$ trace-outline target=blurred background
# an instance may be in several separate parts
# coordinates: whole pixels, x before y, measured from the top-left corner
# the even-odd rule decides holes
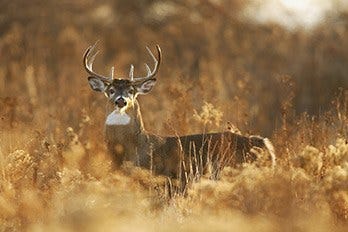
[[[281,0],[185,0],[169,1],[147,0],[98,0],[79,0],[41,1],[39,0],[0,1],[0,104],[1,128],[13,128],[20,124],[36,125],[39,131],[57,133],[67,127],[78,128],[82,118],[90,118],[94,126],[101,129],[105,112],[105,100],[103,96],[90,90],[82,63],[82,56],[86,48],[98,40],[101,51],[96,60],[94,70],[105,75],[109,74],[111,66],[115,66],[116,77],[128,77],[130,63],[135,65],[135,74],[140,76],[145,74],[144,62],[153,64],[145,49],[146,44],[153,48],[156,43],[162,47],[163,62],[159,72],[157,85],[151,94],[139,97],[146,127],[150,131],[161,134],[186,133],[197,133],[203,130],[202,120],[196,120],[208,110],[213,118],[211,125],[203,125],[209,131],[225,129],[227,121],[244,133],[255,133],[269,136],[286,121],[306,112],[311,117],[316,117],[333,107],[333,101],[348,88],[348,2],[344,0],[305,0],[301,1]]]
[[[348,209],[348,0],[184,0],[170,1],[148,0],[29,0],[0,0],[0,231],[135,231],[139,230],[156,231],[231,231],[231,227],[239,231],[347,231]],[[145,96],[139,96],[145,128],[149,131],[161,135],[179,135],[227,130],[227,128],[245,135],[256,134],[269,137],[274,145],[278,163],[274,170],[261,161],[244,165],[240,168],[225,167],[218,182],[210,175],[195,174],[187,193],[168,199],[177,181],[152,174],[152,170],[144,170],[126,163],[118,170],[114,170],[104,142],[103,129],[106,111],[106,97],[90,89],[82,62],[84,51],[98,40],[100,52],[95,61],[94,71],[107,76],[114,65],[116,77],[127,77],[131,63],[135,65],[135,75],[143,76],[146,72],[144,63],[153,64],[144,46],[155,49],[155,44],[160,44],[163,54],[163,61],[158,74],[158,81],[152,92]]]

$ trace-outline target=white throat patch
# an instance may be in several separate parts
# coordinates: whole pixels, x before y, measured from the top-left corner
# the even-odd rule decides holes
[[[105,123],[107,125],[127,125],[129,124],[131,119],[130,116],[123,112],[123,113],[118,112],[120,111],[115,110],[107,116]]]

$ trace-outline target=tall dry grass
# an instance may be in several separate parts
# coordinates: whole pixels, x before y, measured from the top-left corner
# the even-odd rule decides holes
[[[311,31],[289,31],[276,25],[257,25],[241,21],[233,15],[244,7],[243,1],[231,0],[217,4],[213,1],[178,1],[174,3],[155,1],[60,1],[17,1],[0,4],[0,69],[0,231],[105,231],[109,230],[220,231],[236,230],[253,231],[344,231],[348,222],[348,121],[347,64],[348,56],[346,15],[342,14],[336,23],[321,26]],[[278,158],[278,165],[274,171],[264,165],[248,164],[241,168],[225,168],[216,182],[206,175],[191,183],[185,196],[178,194],[169,199],[170,182],[167,178],[153,175],[148,171],[126,164],[119,170],[111,171],[111,161],[106,152],[103,135],[105,100],[89,89],[81,60],[85,47],[101,38],[102,53],[97,59],[95,69],[103,73],[109,73],[109,67],[116,65],[117,76],[127,75],[130,62],[136,64],[136,73],[140,75],[142,63],[147,59],[144,47],[148,43],[159,43],[164,53],[164,59],[154,91],[149,95],[140,99],[146,129],[162,135],[196,133],[204,131],[220,131],[229,128],[243,133],[268,135],[274,144]]]
[[[18,127],[1,132],[1,179],[0,206],[1,230],[24,230],[33,231],[40,230],[72,231],[155,230],[228,230],[232,229],[270,231],[298,230],[303,231],[344,231],[347,225],[348,215],[347,173],[348,165],[348,145],[346,140],[338,135],[336,143],[315,147],[304,143],[297,146],[284,144],[282,148],[286,150],[282,153],[278,152],[278,166],[274,169],[249,163],[238,169],[224,168],[218,181],[202,176],[199,181],[191,183],[185,196],[179,194],[169,198],[168,180],[164,177],[151,175],[150,170],[144,170],[125,163],[121,170],[112,171],[110,160],[103,145],[94,137],[90,138],[85,134],[89,125],[83,125],[78,132],[68,127],[63,142],[48,141],[48,137],[37,132],[27,133],[18,131],[34,131],[36,128]],[[307,133],[311,133],[312,129],[307,127]],[[296,135],[290,139],[298,139]],[[278,136],[273,139],[278,142]]]

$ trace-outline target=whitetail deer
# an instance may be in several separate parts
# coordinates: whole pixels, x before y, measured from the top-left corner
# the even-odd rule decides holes
[[[256,136],[244,136],[230,132],[201,134],[172,137],[163,137],[154,135],[145,131],[139,105],[136,99],[139,94],[148,94],[156,83],[156,75],[158,71],[161,60],[161,49],[157,44],[156,46],[158,57],[156,58],[148,47],[146,47],[155,64],[153,70],[146,64],[147,75],[144,77],[133,77],[134,68],[132,64],[130,70],[129,79],[121,78],[115,80],[113,66],[110,77],[101,75],[94,72],[92,66],[97,53],[95,45],[89,47],[86,51],[83,58],[84,67],[89,75],[88,80],[90,85],[93,90],[104,93],[108,100],[108,113],[105,123],[105,130],[107,146],[116,167],[120,165],[125,161],[130,161],[139,166],[148,168],[154,171],[154,173],[176,178],[183,174],[183,171],[189,171],[188,169],[202,173],[207,169],[207,166],[213,164],[213,167],[219,167],[222,165],[233,165],[255,160],[258,157],[252,152],[252,148],[256,148],[261,149],[268,154],[271,165],[275,166],[275,156],[272,144],[268,139]]]

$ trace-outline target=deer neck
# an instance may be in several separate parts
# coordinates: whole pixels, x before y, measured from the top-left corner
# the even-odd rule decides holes
[[[128,108],[125,112],[118,112],[113,108],[107,111],[108,112],[105,123],[105,132],[108,148],[116,157],[120,161],[117,163],[121,163],[124,161],[132,161],[136,163],[143,163],[144,157],[143,152],[147,135],[144,128],[139,105],[137,101],[135,101],[133,106]]]
[[[106,129],[110,129],[115,133],[117,134],[122,133],[125,135],[137,135],[145,132],[139,105],[137,101],[135,100],[134,104],[125,111],[124,112],[117,110],[112,106],[109,105],[107,109],[107,116],[105,120],[105,127]]]

